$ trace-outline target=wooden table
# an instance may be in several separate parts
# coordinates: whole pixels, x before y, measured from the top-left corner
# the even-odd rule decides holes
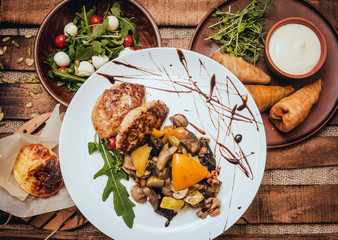
[[[292,146],[268,151],[266,169],[262,184],[254,201],[240,220],[218,239],[338,239],[338,126],[338,118],[336,113],[327,125],[320,131],[309,139]],[[34,73],[34,67],[28,67],[26,63],[17,64],[16,60],[21,57],[27,58],[27,48],[33,44],[35,35],[40,24],[48,12],[62,0],[45,1],[41,0],[12,0],[10,1],[0,1],[0,39],[9,36],[20,44],[20,48],[9,46],[6,53],[0,57],[0,61],[6,69],[0,72],[4,78],[8,79],[9,83],[0,83],[0,105],[4,114],[5,125],[0,127],[0,137],[8,136],[28,120],[32,118],[32,114],[41,114],[52,111],[56,103],[44,90],[36,100],[26,94],[27,90],[31,89],[37,85],[32,83],[20,83],[19,78],[26,78]],[[187,49],[191,37],[197,24],[213,5],[217,4],[218,0],[139,0],[149,11],[159,25],[164,46],[183,48]],[[38,229],[13,216],[6,226],[0,227],[0,237],[8,239],[20,239],[45,238],[52,232]],[[107,237],[89,223],[79,228],[69,231],[57,231],[52,238],[59,239],[106,239]],[[338,0],[310,0],[313,4],[326,14],[336,27],[338,26],[337,18]],[[5,223],[9,214],[0,211],[0,224]],[[25,39],[24,34],[32,34],[33,38]],[[25,107],[28,102],[32,102],[32,107]],[[0,46],[4,45],[1,40]]]

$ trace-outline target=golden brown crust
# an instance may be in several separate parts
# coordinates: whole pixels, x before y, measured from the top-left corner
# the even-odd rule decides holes
[[[48,196],[58,191],[61,186],[63,182],[61,173],[59,160],[56,154],[52,150],[47,147],[40,144],[30,144],[20,150],[13,168],[13,173],[16,180],[24,190],[30,194],[37,196]]]
[[[141,106],[132,110],[127,114],[120,127],[118,133],[116,140],[116,148],[121,151],[125,152],[129,152],[144,144],[147,136],[152,132],[153,128],[159,129],[162,125],[168,114],[169,110],[165,103],[159,100],[144,104]]]
[[[144,103],[145,95],[145,89],[143,85],[124,82],[120,84],[114,84],[110,89],[106,89],[101,96],[97,99],[96,103],[92,112],[92,122],[95,130],[100,138],[108,138],[116,135],[119,127],[124,118],[130,110],[140,106]]]
[[[216,52],[209,56],[211,58],[219,63],[225,67],[231,72],[244,84],[266,84],[270,83],[271,79],[270,76],[269,76],[260,69],[253,65],[243,60],[242,58],[238,57],[231,56],[231,55],[218,52]]]
[[[270,110],[269,118],[272,122],[280,131],[285,132],[289,132],[305,120],[309,113],[313,105],[318,101],[319,95],[321,91],[322,83],[321,79],[307,85],[285,98],[276,103]]]
[[[275,86],[255,85],[245,85],[245,86],[254,100],[258,108],[261,113],[265,111],[281,99],[289,95],[295,91],[292,86],[288,86],[284,87],[282,86]]]

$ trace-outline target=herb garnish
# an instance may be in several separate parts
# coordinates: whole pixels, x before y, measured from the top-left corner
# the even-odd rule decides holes
[[[122,162],[122,156],[118,150],[111,151],[107,149],[106,144],[104,139],[99,138],[95,134],[95,142],[88,142],[88,149],[90,155],[98,150],[101,154],[104,161],[104,166],[94,175],[94,179],[105,174],[108,178],[107,183],[102,195],[102,200],[105,201],[113,191],[113,198],[114,208],[117,215],[122,217],[126,225],[132,229],[135,216],[133,209],[132,208],[136,205],[129,199],[129,195],[124,185],[119,180],[124,179],[129,180],[128,174],[121,168]]]
[[[262,1],[258,0],[254,0],[242,10],[238,9],[237,13],[231,13],[231,5],[226,13],[218,9],[210,16],[218,18],[218,22],[208,27],[214,29],[218,28],[219,29],[217,33],[209,36],[205,39],[213,42],[217,42],[221,44],[220,50],[224,51],[224,52],[237,57],[241,57],[247,62],[255,64],[261,55],[259,51],[264,48],[266,32],[262,29],[267,19],[264,17],[271,11],[271,7],[275,5],[275,0],[266,0]]]

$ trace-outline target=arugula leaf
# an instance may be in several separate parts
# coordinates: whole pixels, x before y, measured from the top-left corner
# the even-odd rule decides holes
[[[88,22],[90,21],[91,17],[93,17],[94,16],[96,11],[96,7],[94,5],[92,9],[91,9],[86,13]]]
[[[88,151],[90,155],[98,150],[97,144],[94,142],[89,142],[88,145]]]
[[[108,19],[106,19],[102,22],[104,23],[98,24],[96,25],[93,30],[93,33],[89,36],[88,41],[89,42],[91,42],[97,38],[98,38],[105,34],[106,31],[108,26]]]
[[[121,216],[128,227],[132,228],[135,216],[133,209],[132,208],[136,205],[129,199],[129,195],[124,185],[119,181],[122,179],[128,180],[128,175],[121,168],[121,160],[120,162],[121,154],[117,150],[111,151],[108,150],[102,139],[99,139],[98,143],[101,154],[104,161],[104,166],[94,175],[94,179],[105,174],[108,178],[106,186],[102,195],[102,200],[105,201],[113,191],[113,198],[114,208],[117,216]]]
[[[66,72],[62,72],[57,69],[56,64],[52,64],[54,65],[51,65],[51,70],[52,70],[54,75],[59,77],[63,80],[70,81],[81,82],[85,82],[86,80],[86,79],[73,75],[70,74]]]
[[[76,54],[75,49],[75,42],[72,42],[69,46],[69,55],[70,59],[74,59]]]
[[[132,34],[132,37],[135,39],[137,39],[137,28],[135,23],[131,22],[131,20],[127,18],[120,17],[118,18],[120,21],[121,33],[123,37],[126,37],[131,30]]]
[[[79,86],[72,81],[68,81],[65,83],[65,87],[68,92],[74,92],[78,91],[79,87]]]
[[[118,18],[121,17],[121,8],[119,3],[117,2],[115,2],[112,7],[111,10],[112,14],[116,17]]]
[[[57,84],[57,86],[62,86],[66,84],[66,82],[62,81],[58,81]]]
[[[101,48],[99,49],[92,47],[78,47],[76,50],[76,54],[75,59],[80,60],[78,61],[83,61],[88,60],[92,58],[92,56],[100,55],[101,51]]]
[[[108,55],[109,60],[110,59],[118,57],[119,53],[124,49],[123,45],[113,48],[111,48],[105,47],[105,48],[108,52],[107,57]]]

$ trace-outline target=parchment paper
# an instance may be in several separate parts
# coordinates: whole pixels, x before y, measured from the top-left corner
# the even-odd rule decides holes
[[[61,120],[59,114],[59,104],[55,106],[55,107],[51,116],[47,122],[40,136],[36,136],[28,134],[14,134],[4,138],[0,139],[0,209],[17,217],[28,217],[44,213],[63,209],[71,207],[75,205],[71,199],[64,185],[60,189],[57,193],[47,197],[37,197],[30,195],[24,191],[14,178],[12,171],[17,155],[21,148],[25,147],[26,145],[39,143],[51,148],[58,156],[58,143],[61,126]]]

